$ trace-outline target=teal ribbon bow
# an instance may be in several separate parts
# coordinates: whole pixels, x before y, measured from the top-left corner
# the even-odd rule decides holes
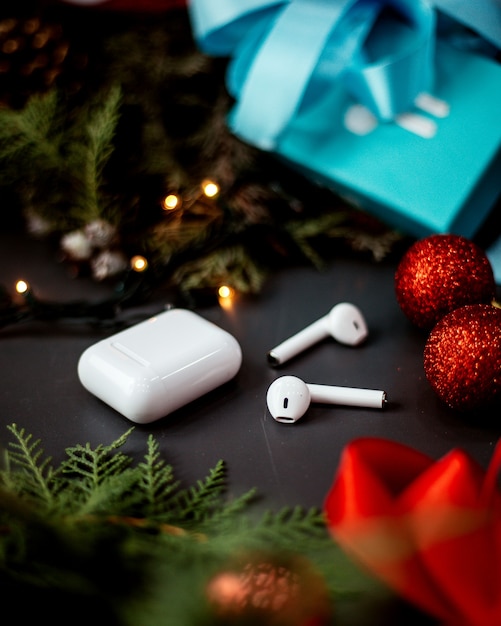
[[[501,47],[501,0],[432,0],[435,8],[476,33],[499,50]]]
[[[189,8],[194,36],[200,48],[207,54],[230,57],[227,76],[227,87],[236,102],[227,121],[233,133],[249,143],[266,150],[273,150],[293,117],[315,107],[322,109],[321,103],[328,100],[329,92],[341,84],[354,99],[365,106],[381,120],[390,120],[411,107],[417,95],[431,88],[433,80],[435,13],[426,0],[190,0]]]

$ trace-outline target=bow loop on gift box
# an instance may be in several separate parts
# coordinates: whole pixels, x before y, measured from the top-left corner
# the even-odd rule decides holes
[[[278,8],[289,0],[189,0],[188,5],[193,31],[195,38],[201,47],[206,53],[214,55],[231,56],[239,42],[243,40],[253,26],[263,20],[268,21]]]
[[[343,451],[338,471],[325,501],[325,511],[328,525],[335,539],[366,566],[399,593],[450,626],[493,626],[501,623],[501,597],[499,593],[499,576],[501,572],[501,496],[497,484],[501,461],[501,443],[496,448],[487,473],[462,450],[453,450],[436,462],[412,448],[391,441],[367,438],[353,441]]]
[[[434,13],[425,0],[192,0],[189,5],[195,38],[204,52],[232,56],[228,72],[228,88],[237,101],[229,120],[233,133],[264,149],[273,149],[292,119],[303,110],[329,97],[329,92],[341,83],[352,96],[381,119],[388,120],[409,108],[419,93],[429,88],[433,77]]]

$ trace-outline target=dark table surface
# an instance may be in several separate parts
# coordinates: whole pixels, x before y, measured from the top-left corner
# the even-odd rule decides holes
[[[152,432],[158,441],[163,458],[172,465],[178,478],[190,484],[205,476],[220,458],[228,463],[230,493],[237,495],[256,486],[266,507],[273,509],[295,505],[320,507],[333,480],[343,447],[354,438],[365,436],[382,437],[409,444],[437,459],[456,446],[464,448],[485,467],[501,432],[501,423],[492,417],[492,409],[466,416],[443,407],[424,376],[422,353],[426,335],[411,326],[396,303],[393,281],[396,260],[377,263],[358,258],[337,258],[323,270],[302,267],[286,269],[271,276],[260,296],[235,299],[230,309],[214,305],[197,309],[199,314],[233,334],[242,347],[243,365],[234,380],[174,413],[150,425],[136,426],[124,448],[132,455],[144,456],[147,436]],[[66,326],[39,322],[9,326],[0,331],[0,408],[1,420],[0,443],[9,438],[5,425],[15,422],[42,441],[44,451],[56,461],[63,458],[65,448],[80,443],[111,443],[133,424],[81,387],[77,374],[77,362],[83,350],[110,332],[83,326]],[[97,299],[109,296],[111,287],[85,278],[72,278],[49,245],[15,230],[0,233],[0,283],[12,291],[17,278],[27,279],[38,296],[47,300]],[[281,374],[295,374],[307,382],[384,389],[388,395],[388,406],[383,410],[312,405],[303,419],[294,425],[277,424],[267,412],[265,397],[269,384]],[[328,339],[275,370],[267,364],[266,353],[276,344],[329,311],[333,304],[347,300],[361,307],[371,332],[366,344],[352,349]],[[169,301],[169,293],[159,292],[139,310],[145,315],[154,314]]]

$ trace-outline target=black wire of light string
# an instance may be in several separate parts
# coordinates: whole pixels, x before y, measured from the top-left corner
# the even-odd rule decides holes
[[[23,302],[19,304],[14,303],[5,288],[0,285],[0,329],[11,325],[32,322],[55,322],[67,324],[76,323],[99,327],[119,327],[128,323],[120,315],[124,308],[145,300],[151,289],[149,282],[143,274],[129,270],[109,297],[95,301],[76,300],[67,302],[57,302],[45,300],[38,298],[30,286],[21,295]]]

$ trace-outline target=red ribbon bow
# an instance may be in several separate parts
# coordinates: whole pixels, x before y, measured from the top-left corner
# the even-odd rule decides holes
[[[398,593],[444,623],[453,626],[496,626],[501,624],[500,570],[501,566],[501,494],[497,486],[497,478],[501,464],[501,442],[497,446],[487,472],[460,449],[453,450],[437,461],[411,448],[398,443],[379,439],[365,438],[352,441],[343,452],[337,474],[325,502],[327,522],[332,535],[338,543]]]

